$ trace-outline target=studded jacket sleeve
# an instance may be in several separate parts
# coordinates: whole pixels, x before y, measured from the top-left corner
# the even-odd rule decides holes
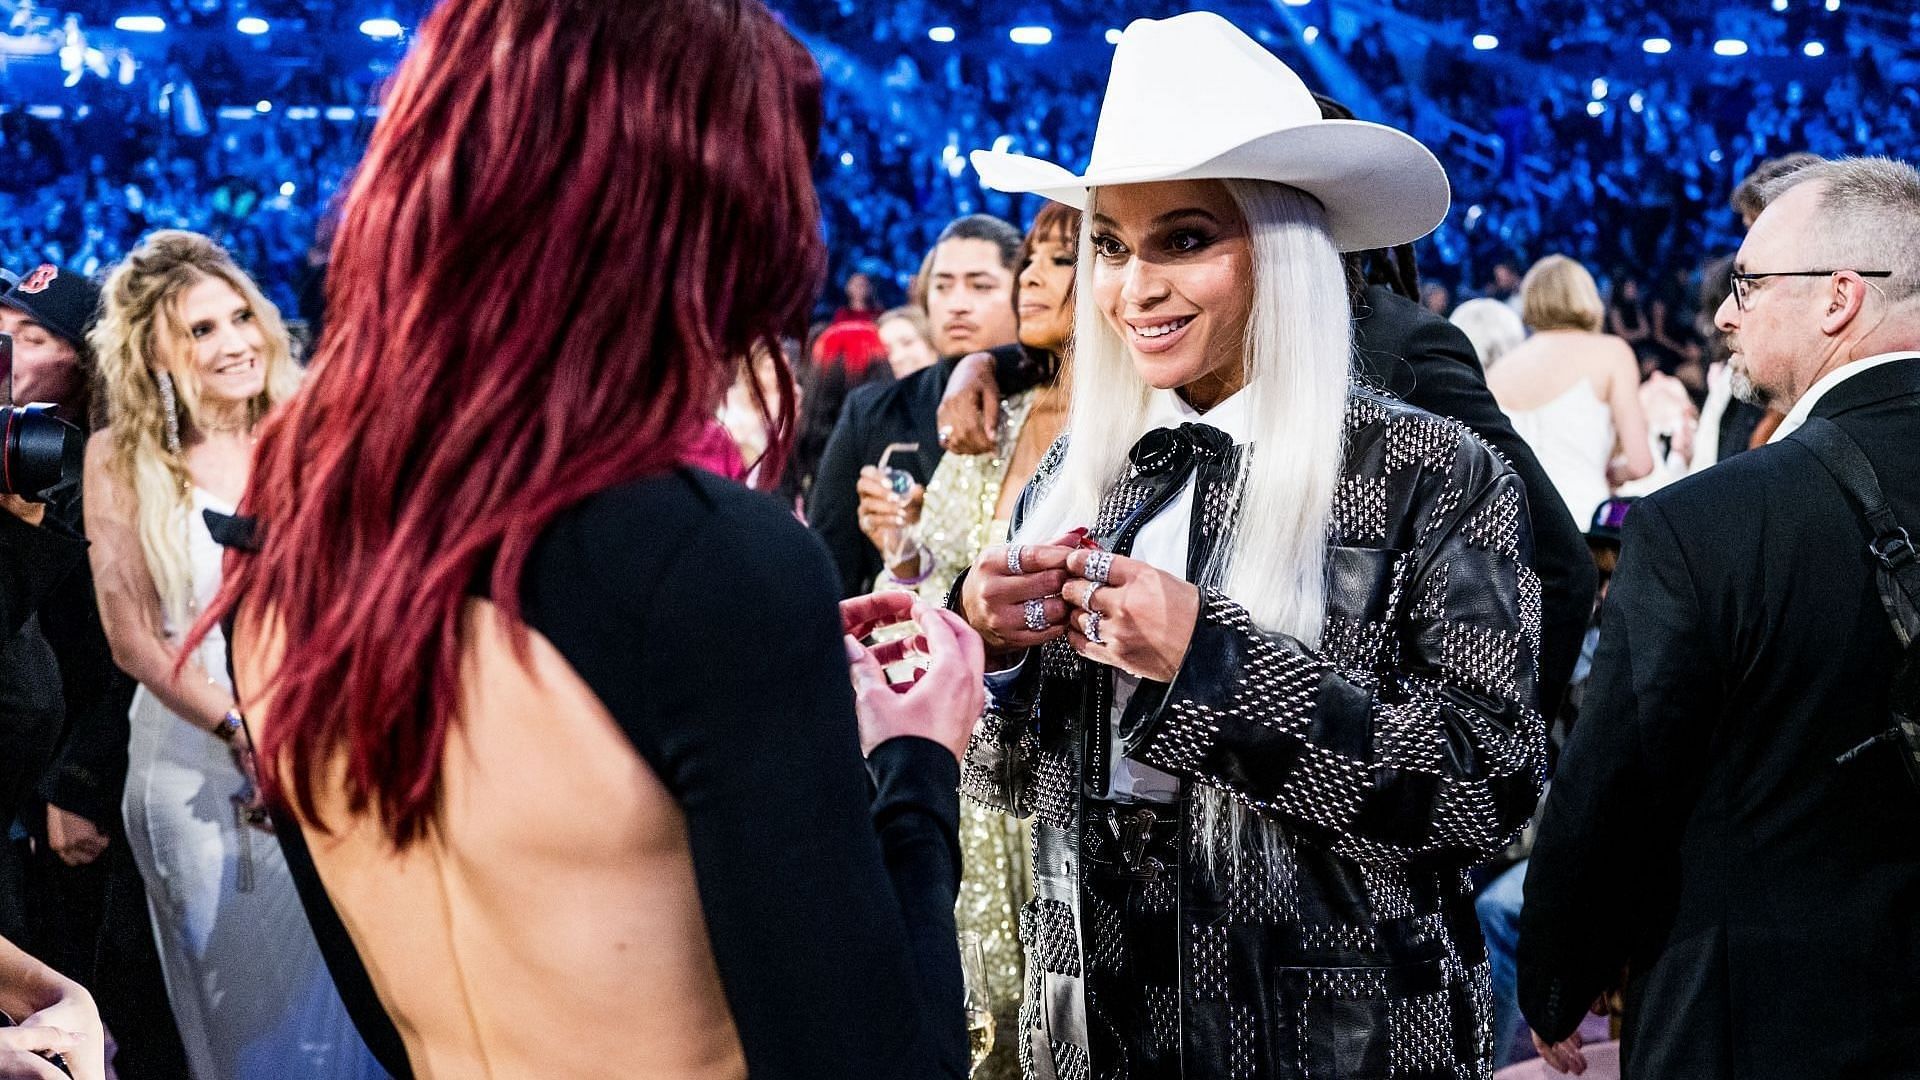
[[[1320,649],[1257,627],[1241,604],[1215,590],[1203,590],[1202,606],[1185,663],[1164,694],[1141,698],[1123,721],[1129,756],[1197,782],[1224,788],[1259,811],[1279,816],[1339,854],[1363,863],[1480,861],[1500,851],[1535,808],[1545,762],[1545,732],[1534,698],[1540,624],[1539,580],[1530,570],[1524,492],[1519,478],[1477,440],[1461,436],[1451,463],[1418,483],[1406,511],[1418,518],[1411,549],[1393,554],[1382,623],[1359,627],[1330,616]],[[1330,589],[1353,588],[1335,565]]]

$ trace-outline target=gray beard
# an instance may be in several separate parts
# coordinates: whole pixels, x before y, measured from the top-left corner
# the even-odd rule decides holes
[[[1729,385],[1732,396],[1739,401],[1764,409],[1771,407],[1772,395],[1754,383],[1744,368],[1738,365],[1732,365]]]

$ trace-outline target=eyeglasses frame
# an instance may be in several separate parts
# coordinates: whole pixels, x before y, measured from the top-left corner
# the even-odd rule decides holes
[[[1746,315],[1745,298],[1742,293],[1743,283],[1750,283],[1774,277],[1797,277],[1810,278],[1829,277],[1842,273],[1851,273],[1862,278],[1890,278],[1894,271],[1886,270],[1866,271],[1842,268],[1813,270],[1766,272],[1752,272],[1732,271],[1729,275],[1730,287],[1738,312]]]

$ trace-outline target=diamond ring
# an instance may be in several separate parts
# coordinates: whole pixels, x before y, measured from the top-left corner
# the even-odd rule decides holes
[[[1023,545],[1013,545],[1008,548],[1006,556],[1006,565],[1009,573],[1016,576],[1023,575],[1022,559]]]
[[[1102,616],[1099,612],[1088,610],[1084,622],[1085,636],[1090,643],[1103,645],[1107,643],[1099,636],[1099,628]]]
[[[1096,551],[1089,556],[1084,567],[1083,577],[1097,585],[1107,585],[1114,556],[1110,551]]]
[[[1023,606],[1024,620],[1025,626],[1029,631],[1038,632],[1045,630],[1048,624],[1046,619],[1044,601],[1039,598],[1026,600]]]

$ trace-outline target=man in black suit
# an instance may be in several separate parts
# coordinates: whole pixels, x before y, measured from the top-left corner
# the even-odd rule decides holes
[[[1890,727],[1890,682],[1901,649],[1876,590],[1868,524],[1838,482],[1792,432],[1812,417],[1826,418],[1861,446],[1899,520],[1920,530],[1920,172],[1886,159],[1846,159],[1808,167],[1787,177],[1740,247],[1733,294],[1715,316],[1730,339],[1737,386],[1749,400],[1790,411],[1774,441],[1641,499],[1628,519],[1584,708],[1547,799],[1525,887],[1519,954],[1520,1002],[1545,1056],[1562,1070],[1579,1065],[1577,1026],[1590,1003],[1627,973],[1623,1071],[1636,1078],[1892,1077],[1920,1075],[1920,793],[1904,773],[1897,744],[1861,745]]]
[[[940,361],[899,381],[860,387],[850,393],[821,458],[805,511],[809,524],[825,542],[841,577],[843,596],[870,592],[884,560],[860,521],[862,471],[876,466],[890,444],[917,444],[917,451],[896,453],[888,465],[908,472],[920,489],[929,481],[943,453],[935,413],[958,358],[988,350],[998,364],[1015,368],[1022,362],[1012,295],[1021,235],[1011,224],[989,215],[977,214],[956,219],[942,231],[927,262],[925,287],[929,322]],[[880,482],[872,474],[866,478],[870,490]]]

